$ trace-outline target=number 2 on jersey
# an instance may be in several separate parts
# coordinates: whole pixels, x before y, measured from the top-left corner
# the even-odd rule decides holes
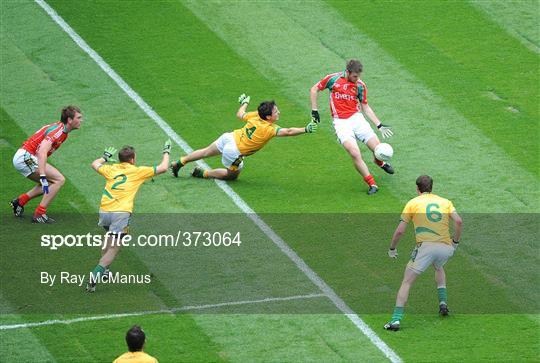
[[[119,174],[114,177],[115,180],[119,178],[121,178],[122,179],[116,182],[111,186],[111,190],[124,190],[123,188],[119,188],[118,186],[125,183],[127,180],[127,176],[124,174]]]

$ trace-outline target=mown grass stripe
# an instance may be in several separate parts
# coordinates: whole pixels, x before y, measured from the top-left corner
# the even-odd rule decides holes
[[[487,14],[491,20],[497,23],[527,47],[535,53],[540,54],[540,29],[539,25],[540,17],[540,3],[536,0],[519,0],[495,1],[469,0],[472,4]]]

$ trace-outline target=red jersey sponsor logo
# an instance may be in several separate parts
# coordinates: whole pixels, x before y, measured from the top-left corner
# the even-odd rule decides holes
[[[23,143],[21,148],[27,151],[32,155],[36,155],[43,140],[47,140],[51,141],[52,145],[50,150],[48,151],[47,156],[50,156],[54,151],[58,149],[61,145],[67,138],[68,134],[65,130],[65,126],[62,122],[58,121],[58,122],[46,125],[41,128],[37,131]]]

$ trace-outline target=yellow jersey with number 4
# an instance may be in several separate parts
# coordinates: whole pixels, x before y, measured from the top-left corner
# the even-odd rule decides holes
[[[452,241],[450,236],[449,225],[450,216],[455,210],[453,203],[449,200],[434,194],[428,193],[424,193],[408,202],[405,207],[401,216],[401,220],[408,223],[412,220],[415,228],[416,243],[429,242],[437,242],[451,245]]]
[[[235,142],[241,154],[245,156],[250,155],[261,149],[266,143],[276,135],[280,128],[278,125],[270,123],[260,118],[257,112],[248,112],[242,118],[246,123],[245,127],[233,131]]]
[[[100,210],[110,212],[133,212],[134,199],[140,187],[145,181],[154,176],[156,171],[155,167],[138,166],[125,162],[122,163],[109,165],[103,165],[99,167],[98,172],[105,177],[106,182],[101,201]]]

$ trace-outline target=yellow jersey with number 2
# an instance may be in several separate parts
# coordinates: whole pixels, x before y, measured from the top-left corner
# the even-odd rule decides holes
[[[408,202],[405,207],[401,216],[401,220],[408,223],[412,220],[415,228],[416,243],[429,242],[437,242],[451,245],[452,241],[450,236],[449,225],[450,214],[455,211],[453,204],[450,200],[446,199],[434,194],[428,193],[424,193]]]
[[[130,163],[122,162],[123,163],[99,166],[98,173],[105,177],[106,182],[101,201],[100,210],[110,212],[127,212],[131,213],[133,210],[134,199],[139,188],[145,181],[154,176],[156,171],[155,167],[140,166],[136,166]]]
[[[276,135],[280,128],[278,125],[270,123],[260,118],[257,111],[246,113],[242,118],[246,123],[245,127],[233,131],[234,139],[240,153],[245,156],[250,155],[261,149],[266,143]]]

